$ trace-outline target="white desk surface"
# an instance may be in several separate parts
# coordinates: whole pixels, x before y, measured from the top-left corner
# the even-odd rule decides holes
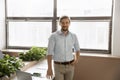
[[[46,78],[47,64],[47,60],[45,60],[47,59],[43,60],[39,62],[35,65],[25,71],[26,72],[33,74],[34,73],[41,73],[41,77],[32,77],[32,80],[51,80]],[[17,77],[16,77],[12,80],[17,80]]]

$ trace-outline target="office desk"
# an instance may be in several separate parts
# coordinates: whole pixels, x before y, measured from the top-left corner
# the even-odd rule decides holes
[[[47,61],[48,60],[44,59],[38,62],[38,63],[31,67],[25,70],[25,72],[33,74],[34,73],[40,73],[41,75],[41,77],[32,77],[32,80],[48,80],[46,77],[47,65]],[[16,77],[11,80],[17,80],[17,77]]]

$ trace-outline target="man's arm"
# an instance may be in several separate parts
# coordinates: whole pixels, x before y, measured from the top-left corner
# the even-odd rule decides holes
[[[80,56],[80,51],[76,51],[76,53],[74,55],[74,61],[70,64],[74,65],[77,64]]]
[[[47,55],[47,57],[48,69],[52,69],[52,55]]]
[[[48,79],[52,78],[53,74],[52,67],[52,55],[47,55],[47,62],[48,64],[47,75],[46,75]]]
[[[47,55],[47,59],[48,67],[46,76],[49,80],[50,79],[53,77],[52,64],[52,57],[54,54],[55,40],[54,35],[51,35],[49,39],[48,46]]]
[[[75,56],[75,63],[79,63],[78,62],[80,55],[80,51],[76,51]]]
[[[71,64],[75,64],[79,62],[78,61],[80,56],[80,49],[78,40],[76,35],[74,35],[75,42],[74,47],[75,51],[74,58],[74,62]]]

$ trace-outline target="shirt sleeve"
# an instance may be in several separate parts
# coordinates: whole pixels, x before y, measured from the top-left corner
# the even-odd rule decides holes
[[[74,46],[75,53],[77,51],[80,51],[79,43],[76,35],[74,37],[75,41]]]
[[[54,55],[54,51],[55,43],[55,39],[53,35],[51,35],[49,39],[48,44],[47,55]]]

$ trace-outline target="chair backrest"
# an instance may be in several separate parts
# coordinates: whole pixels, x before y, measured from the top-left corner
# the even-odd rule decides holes
[[[1,50],[0,51],[0,59],[4,58],[3,57],[3,54]]]
[[[16,70],[17,80],[32,80],[32,75],[29,73],[21,71],[18,70],[17,72]]]

